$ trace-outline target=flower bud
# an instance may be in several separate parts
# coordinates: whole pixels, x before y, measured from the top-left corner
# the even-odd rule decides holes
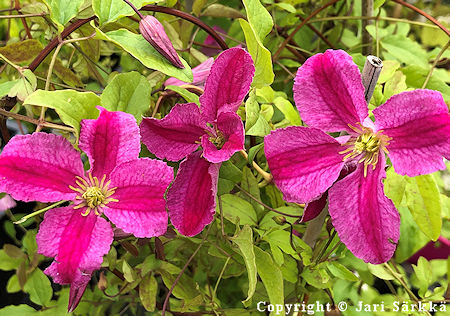
[[[177,54],[164,29],[163,25],[153,16],[147,15],[140,21],[139,28],[141,33],[146,40],[162,55],[171,63],[176,67],[181,68],[185,68]]]
[[[193,78],[193,82],[191,83],[184,82],[178,79],[174,78],[170,78],[165,81],[164,86],[173,85],[177,86],[181,86],[187,84],[197,86],[203,89],[207,78],[208,77],[213,63],[214,63],[214,59],[213,58],[209,58],[204,62],[193,68],[192,67]]]
[[[279,225],[283,225],[287,222],[285,217],[280,215],[281,216],[275,216],[271,218]]]

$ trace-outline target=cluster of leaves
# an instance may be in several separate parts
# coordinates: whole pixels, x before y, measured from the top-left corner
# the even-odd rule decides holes
[[[268,170],[263,149],[263,137],[276,128],[303,124],[292,100],[292,85],[295,72],[308,56],[332,47],[347,50],[362,70],[365,60],[361,50],[361,0],[342,0],[329,7],[300,29],[279,56],[271,58],[299,22],[325,2],[301,0],[188,1],[166,0],[146,1],[134,0],[133,5],[155,4],[179,9],[200,18],[209,25],[218,25],[227,32],[225,39],[229,46],[244,45],[253,57],[256,71],[249,96],[238,112],[245,124],[248,160],[238,154],[222,165],[219,175],[217,213],[214,222],[197,237],[185,238],[170,228],[163,237],[149,239],[117,238],[75,312],[76,315],[141,314],[145,311],[160,314],[167,294],[173,288],[167,310],[175,316],[183,313],[200,314],[241,315],[258,314],[257,302],[264,301],[274,304],[310,302],[333,303],[345,300],[351,306],[345,314],[352,315],[359,301],[369,304],[384,302],[390,315],[394,301],[413,303],[449,300],[450,261],[419,259],[415,266],[406,261],[430,241],[450,236],[449,163],[446,171],[413,178],[397,175],[389,169],[385,183],[385,194],[392,199],[401,215],[401,236],[394,259],[387,264],[374,266],[354,257],[339,240],[328,218],[306,224],[298,222],[304,206],[285,202],[280,191],[251,167],[253,160],[264,169]],[[111,111],[122,111],[132,114],[139,123],[143,116],[164,117],[176,102],[198,102],[198,96],[184,87],[168,87],[177,93],[163,91],[162,83],[170,76],[189,83],[193,79],[191,68],[206,60],[201,44],[207,34],[188,21],[160,13],[155,15],[162,24],[186,67],[182,69],[171,66],[138,32],[138,22],[129,18],[135,12],[121,0],[36,1],[20,1],[22,14],[35,14],[24,22],[20,19],[0,20],[0,36],[3,40],[0,55],[4,62],[0,74],[0,107],[26,118],[39,117],[42,108],[47,108],[45,121],[74,128],[57,131],[76,144],[82,119],[96,118],[98,104]],[[370,104],[372,110],[393,95],[406,90],[426,87],[441,92],[447,104],[450,100],[448,61],[447,35],[432,24],[420,22],[405,9],[401,14],[392,2],[374,1],[377,20],[366,28],[373,39],[374,52],[383,59],[384,66]],[[65,314],[69,296],[68,288],[53,285],[43,271],[49,261],[37,253],[35,238],[40,218],[36,217],[19,226],[5,220],[2,232],[12,241],[0,250],[0,270],[12,271],[6,286],[7,293],[24,292],[28,294],[18,305],[0,308],[0,315]],[[39,55],[47,43],[72,22],[94,15],[98,18],[70,33],[71,39],[47,56],[35,71],[23,68]],[[448,6],[427,7],[436,16],[448,14]],[[22,120],[20,127],[32,132],[36,128],[32,120]],[[10,218],[21,218],[24,214],[7,212]],[[8,8],[10,1],[0,0],[1,8]],[[153,157],[143,146],[141,156]],[[312,242],[305,237],[312,233],[317,235]],[[25,213],[30,213],[33,206],[27,203]]]

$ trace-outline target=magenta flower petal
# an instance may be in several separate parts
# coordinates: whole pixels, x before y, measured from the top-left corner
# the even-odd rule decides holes
[[[286,201],[291,202],[305,203],[317,198],[323,193],[336,181],[344,165],[343,158],[345,156],[339,153],[342,149],[341,145],[335,139],[318,129],[296,126],[284,128],[273,131],[270,135],[265,137],[265,152],[271,172],[274,178],[274,182],[283,194]]]
[[[84,280],[81,282],[72,284],[70,288],[69,298],[68,307],[68,311],[69,313],[73,312],[79,303],[84,293],[89,282],[90,278],[86,280]]]
[[[200,97],[201,109],[202,113],[208,121],[214,121],[220,112],[236,112],[249,90],[255,70],[251,56],[243,49],[234,47],[227,50],[220,54],[212,66],[210,74],[206,81],[204,94]]]
[[[193,236],[201,232],[205,226],[209,224],[213,219],[215,212],[215,199],[217,188],[218,175],[220,164],[214,164],[210,163],[201,157],[201,152],[199,151],[191,154],[181,163],[175,180],[171,188],[169,188],[167,196],[167,205],[171,222],[180,233],[186,236]]]
[[[154,16],[148,15],[140,21],[139,26],[140,31],[144,38],[162,55],[171,63],[176,67],[181,68],[185,68],[180,59],[165,31],[163,26]]]
[[[315,218],[322,212],[325,207],[327,203],[328,194],[326,191],[325,193],[321,195],[318,199],[308,202],[306,205],[301,219],[300,222],[306,222],[311,220]]]
[[[352,131],[347,124],[355,125],[358,121],[362,123],[368,114],[368,108],[364,96],[364,89],[358,67],[352,60],[351,56],[341,50],[327,50],[325,53],[312,56],[300,67],[295,78],[294,91],[294,99],[301,117],[309,126],[318,128],[328,132],[344,131]]]
[[[221,49],[219,45],[214,38],[210,35],[208,35],[205,39],[203,43],[203,44],[211,46],[215,46],[218,48],[207,47],[203,47],[201,48],[201,52],[207,56],[214,56],[220,53]],[[214,31],[225,34],[228,33],[220,27],[218,26],[213,26]],[[219,34],[220,37],[225,40],[225,38],[223,35]]]
[[[40,225],[39,231],[36,237],[38,248],[38,252],[46,256],[55,258],[55,260],[44,272],[51,276],[56,283],[63,284],[73,284],[77,287],[89,281],[91,277],[92,272],[100,268],[103,259],[103,255],[107,254],[113,239],[113,232],[109,223],[104,219],[96,215],[92,212],[87,216],[81,216],[82,210],[75,210],[70,206],[49,210],[45,215],[44,220]]]
[[[98,119],[86,119],[81,121],[81,130],[79,144],[79,148],[83,150],[89,158],[92,175],[100,179],[105,175],[109,175],[114,168],[120,164],[137,158],[140,151],[140,144],[139,129],[133,116],[129,114],[121,112],[110,112],[99,106],[100,112]]]
[[[384,104],[373,110],[377,130],[383,130],[382,133],[392,138],[387,147],[391,161],[396,172],[402,175],[414,176],[431,173],[446,168],[442,156],[450,160],[450,117],[447,107],[440,92],[429,90],[415,90],[401,93],[393,96]]]
[[[180,104],[175,105],[167,116],[160,120],[152,118],[144,118],[140,126],[142,137],[142,141],[152,153],[161,159],[167,159],[173,161],[177,161],[185,157],[197,149],[199,145],[200,138],[205,132],[206,124],[201,115],[198,106],[194,103]]]
[[[34,133],[30,135],[20,135],[13,137],[5,147],[0,157],[0,192],[5,192],[11,195],[16,200],[30,201],[53,202],[64,200],[70,200],[75,198],[76,193],[68,187],[75,184],[75,177],[83,174],[83,167],[80,155],[66,139],[61,136],[43,133]]]
[[[201,142],[203,149],[203,156],[210,162],[217,163],[229,160],[234,153],[244,149],[245,133],[243,124],[241,118],[234,112],[220,113],[217,122],[217,131],[213,132],[217,135],[211,136],[206,134],[202,136]],[[220,150],[210,141],[212,140],[220,143]]]
[[[104,208],[104,214],[119,228],[140,238],[158,236],[164,234],[167,228],[168,217],[165,206],[164,194],[168,186],[173,179],[173,170],[164,162],[147,158],[141,158],[118,166],[111,174],[111,187],[117,187],[113,196],[119,202],[111,202]]]
[[[394,253],[399,237],[400,217],[391,200],[385,196],[382,181],[385,176],[385,157],[381,154],[375,170],[370,166],[367,170],[367,177],[364,176],[364,164],[358,164],[357,170],[333,185],[329,191],[329,211],[334,226],[341,240],[354,255],[372,264],[379,264],[388,261]]]
[[[184,82],[180,80],[173,77],[168,79],[164,82],[164,86],[173,85],[177,86],[181,86],[187,84],[194,85],[203,88],[206,80],[210,72],[212,64],[214,63],[214,58],[210,58],[205,61],[192,69],[193,77],[193,82],[191,83]]]

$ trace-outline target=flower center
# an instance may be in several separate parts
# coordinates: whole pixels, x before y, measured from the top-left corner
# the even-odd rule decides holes
[[[340,152],[340,154],[347,153],[343,160],[352,159],[360,157],[358,163],[364,163],[364,176],[367,176],[367,169],[370,164],[374,170],[377,164],[379,155],[382,150],[387,153],[388,153],[386,146],[389,145],[390,138],[382,134],[383,131],[373,132],[373,130],[358,123],[359,127],[355,127],[349,124],[349,126],[359,135],[353,136],[342,146],[348,146],[348,148]]]
[[[226,141],[224,136],[222,132],[218,130],[216,131],[216,135],[210,135],[209,139],[216,147],[216,148],[220,150],[222,148]]]
[[[93,177],[91,173],[89,173],[89,179],[85,179],[78,176],[77,177],[76,183],[78,187],[69,186],[69,188],[78,193],[79,193],[76,198],[77,200],[81,200],[81,202],[73,208],[76,209],[87,207],[86,211],[81,215],[87,216],[93,209],[96,215],[100,215],[103,207],[110,202],[118,202],[118,200],[110,197],[115,193],[116,188],[109,188],[110,180],[105,183],[106,175],[104,175],[100,182],[97,177]]]
[[[226,143],[226,139],[223,133],[219,130],[215,124],[208,123],[207,126],[211,128],[209,129],[205,129],[205,131],[209,136],[209,140],[216,148],[220,150],[224,145]]]

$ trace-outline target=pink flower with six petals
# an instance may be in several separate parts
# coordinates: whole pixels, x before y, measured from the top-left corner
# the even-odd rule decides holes
[[[236,152],[243,149],[245,133],[241,118],[235,113],[249,90],[255,70],[251,56],[244,50],[240,48],[231,48],[221,53],[212,66],[210,74],[206,81],[204,94],[200,98],[200,109],[195,103],[177,104],[166,117],[160,120],[152,118],[144,118],[140,126],[142,135],[142,141],[158,158],[176,161],[183,159],[174,182],[167,192],[167,205],[171,221],[181,234],[192,237],[202,231],[204,227],[212,221],[215,210],[215,197],[217,189],[218,173],[221,163],[227,160]],[[203,151],[196,151],[201,143]]]
[[[113,231],[111,225],[100,215],[104,214],[119,228],[138,237],[149,237],[163,235],[167,229],[168,216],[165,209],[164,193],[173,178],[173,170],[163,162],[146,158],[138,158],[140,147],[139,129],[133,116],[122,112],[109,112],[100,107],[100,114],[97,120],[82,120],[79,146],[88,156],[91,167],[89,171],[85,173],[80,155],[65,138],[53,134],[39,133],[16,136],[6,145],[0,157],[0,191],[5,191],[17,200],[30,201],[53,202],[64,200],[74,201],[70,206],[48,210],[37,234],[38,253],[56,259],[45,271],[57,284],[71,284],[69,304],[69,311],[75,309],[94,271],[100,268],[103,255],[107,254],[113,239]]]
[[[388,153],[395,171],[401,175],[416,176],[444,169],[443,157],[450,159],[450,116],[446,105],[440,93],[429,90],[408,91],[395,95],[373,111],[375,123],[368,118],[368,107],[364,97],[364,89],[358,68],[346,52],[329,50],[309,58],[298,71],[294,87],[294,99],[302,118],[310,127],[290,127],[274,131],[265,138],[265,153],[275,182],[283,193],[286,201],[313,204],[324,204],[321,198],[324,193],[328,193],[329,211],[334,226],[341,240],[357,257],[374,264],[385,262],[391,258],[399,238],[400,217],[392,201],[385,196],[382,181],[385,177],[386,153]],[[324,132],[343,132],[349,135],[335,139]],[[311,207],[313,214],[307,214],[310,220],[316,214],[317,208]],[[338,179],[341,172],[346,175]]]

